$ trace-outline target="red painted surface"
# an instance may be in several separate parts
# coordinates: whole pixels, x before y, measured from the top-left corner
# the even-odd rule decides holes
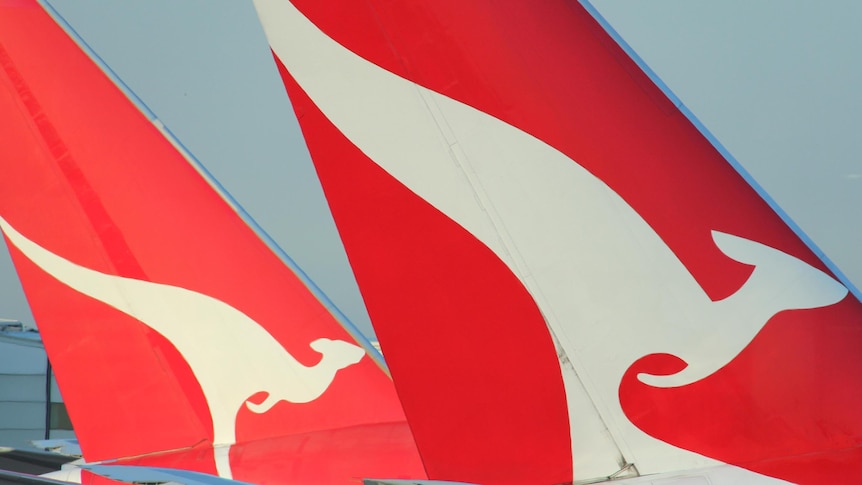
[[[379,168],[336,130],[280,66],[342,239],[430,478],[481,483],[566,483],[572,481],[571,447],[562,377],[551,338],[538,309],[522,284],[485,245]]]
[[[299,0],[293,2],[325,33],[360,56],[396,74],[497,117],[551,144],[607,183],[652,226],[715,301],[736,292],[752,269],[725,257],[711,240],[712,229],[732,234],[774,247],[828,272],[825,267],[576,1],[554,0],[543,2],[512,0],[491,3],[447,1],[403,2],[386,0],[318,2]],[[673,364],[674,357],[648,356],[633,365],[620,390],[623,407],[637,427],[664,441],[720,460],[800,483],[832,483],[835,477],[859,476],[862,464],[857,458],[862,432],[858,411],[862,398],[856,389],[862,372],[859,303],[852,296],[834,307],[782,313],[773,318],[739,357],[715,375],[680,389],[653,389],[633,379],[636,372]],[[439,250],[442,237],[412,223],[426,218],[429,209],[398,195],[405,190],[366,167],[367,163],[344,147],[336,168],[328,168],[327,144],[343,144],[340,136],[314,119],[317,115],[287,78],[287,83],[357,276],[383,344],[396,318],[381,319],[376,301],[408,278],[431,288],[441,279],[456,282],[460,279],[418,264],[410,270],[380,268],[395,253],[403,265],[412,258],[422,261]],[[460,332],[479,332],[482,327],[486,335],[523,328],[510,320],[463,318]],[[478,252],[464,236],[445,249],[445,259],[461,267],[463,258]],[[451,288],[428,294],[428,307],[456,300],[465,289],[455,282]],[[503,276],[480,287],[483,293],[494,294],[509,281]],[[510,302],[511,298],[488,299],[486,310]],[[413,238],[400,234],[409,230],[422,236]],[[398,359],[391,366],[397,382]],[[382,201],[359,202],[364,197]]]
[[[0,11],[0,180],[0,213],[18,232],[52,252],[95,271],[182,287],[214,297],[238,309],[266,328],[295,358],[310,367],[321,358],[308,344],[321,337],[351,341],[351,337],[150,123],[34,2],[5,3]],[[212,442],[212,424],[202,392],[184,359],[168,340],[136,320],[58,283],[13,248],[12,254],[45,343],[86,458],[91,461],[194,446]],[[294,434],[405,420],[391,381],[368,357],[340,372],[322,397],[305,405],[281,402],[263,416],[238,410],[237,439],[241,443]],[[377,443],[378,457],[367,456],[368,466],[384,476],[391,472],[414,478],[425,475],[408,432],[382,442],[371,427],[354,432],[350,446],[361,448],[367,443]],[[215,472],[212,456],[203,454],[194,466],[201,471]],[[271,448],[273,461],[291,457]],[[320,451],[316,458],[341,459]],[[390,444],[395,454],[384,452]]]
[[[349,483],[361,483],[363,478],[415,477],[416,450],[412,443],[411,432],[405,422],[395,423],[385,423],[311,432],[260,440],[250,443],[235,445],[231,450],[231,460],[235,470],[234,479],[253,484],[294,484],[323,485]],[[118,461],[117,465],[130,465],[185,469],[198,471],[198,464],[212,454],[212,449],[205,446],[196,449]],[[385,469],[380,468],[381,461],[390,465]]]

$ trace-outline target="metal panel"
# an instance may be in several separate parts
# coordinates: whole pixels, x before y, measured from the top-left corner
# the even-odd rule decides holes
[[[44,375],[46,370],[47,362],[44,349],[40,347],[34,347],[21,345],[5,340],[0,340],[0,374],[39,374]]]
[[[6,430],[39,429],[44,429],[45,417],[45,411],[44,402],[0,402],[0,429]]]
[[[45,401],[45,377],[37,375],[6,375],[0,374],[0,402]]]
[[[4,429],[0,431],[0,446],[21,449],[26,449],[31,448],[30,441],[44,438],[44,431],[43,427],[38,429],[14,430]]]
[[[51,429],[50,432],[50,439],[76,439],[76,435],[75,435],[74,431],[69,430],[65,430]]]

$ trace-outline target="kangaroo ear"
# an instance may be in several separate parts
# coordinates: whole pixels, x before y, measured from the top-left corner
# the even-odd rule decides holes
[[[715,230],[711,232],[713,240],[718,248],[727,256],[734,260],[744,264],[757,265],[759,254],[769,252],[772,248],[756,242],[737,236]]]
[[[331,348],[333,341],[327,338],[320,338],[311,342],[309,345],[312,349],[322,354],[326,352],[327,350]]]

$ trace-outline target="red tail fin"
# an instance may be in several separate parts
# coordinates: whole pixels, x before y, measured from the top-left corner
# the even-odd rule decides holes
[[[567,441],[555,433],[568,405],[575,479],[590,480],[628,470],[650,473],[728,463],[792,481],[827,482],[860,473],[857,450],[862,439],[862,422],[855,416],[861,398],[844,384],[860,379],[861,307],[820,260],[585,10],[574,2],[507,2],[486,6],[456,2],[292,2],[256,1],[257,6],[302,126],[352,265],[432,477],[458,475],[501,483],[531,474],[526,465],[507,456],[525,429],[542,436],[543,474],[530,483],[563,481]],[[468,470],[444,438],[450,431],[435,426],[427,401],[456,390],[462,407],[450,411],[474,444],[489,436],[501,449],[477,454],[480,465]],[[562,386],[546,361],[556,357],[541,327],[541,314],[559,342],[567,403],[551,401]],[[436,354],[455,355],[451,379],[441,380],[424,364]],[[493,367],[511,377],[509,383],[477,378]],[[546,413],[527,390],[541,382]],[[493,474],[506,463],[514,464],[506,478]],[[503,404],[488,411],[484,404],[490,395]],[[512,339],[525,338],[518,351]]]
[[[43,337],[86,458],[91,461],[191,447],[201,444],[223,444],[361,425],[404,421],[390,379],[290,270],[273,254],[159,131],[156,121],[147,119],[36,2],[19,2],[0,6],[0,130],[3,134],[0,186],[0,223]]]

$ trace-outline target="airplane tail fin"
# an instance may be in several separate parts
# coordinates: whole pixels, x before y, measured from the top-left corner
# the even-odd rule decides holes
[[[795,482],[809,480],[829,468],[838,477],[861,473],[857,451],[862,439],[858,393],[846,387],[862,378],[862,361],[852,349],[862,344],[862,309],[819,256],[661,86],[602,25],[584,1],[445,2],[258,0],[254,1],[303,131],[358,283],[431,478],[456,478],[494,483],[552,483],[699,468],[722,462]],[[451,420],[441,424],[434,413],[443,408]]]
[[[371,424],[403,422],[403,413],[383,365],[363,348],[364,339],[335,320],[298,275],[283,264],[166,136],[158,120],[144,115],[36,1],[4,2],[0,8],[0,193],[0,225],[43,338],[85,457],[90,461],[144,455],[160,451],[248,442],[270,437]]]

